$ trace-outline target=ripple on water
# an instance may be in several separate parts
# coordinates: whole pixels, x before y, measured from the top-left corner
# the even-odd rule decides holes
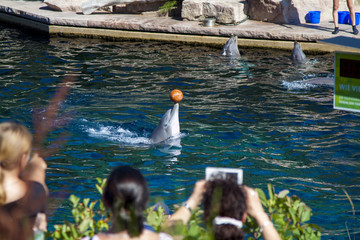
[[[18,119],[32,129],[32,116],[35,106],[45,106],[66,73],[72,71],[79,74],[70,94],[61,107],[61,112],[73,112],[71,124],[52,134],[51,139],[65,132],[69,140],[48,160],[47,182],[51,192],[49,222],[50,227],[69,216],[69,206],[64,200],[71,194],[94,198],[98,197],[95,187],[96,177],[105,178],[116,165],[130,165],[140,169],[148,180],[152,196],[151,204],[162,199],[168,204],[180,203],[189,197],[196,180],[203,178],[206,166],[233,167],[244,169],[244,183],[266,190],[266,183],[274,184],[276,192],[285,189],[298,196],[313,209],[312,222],[320,225],[323,229],[324,238],[341,239],[347,236],[344,225],[346,221],[351,230],[356,222],[352,214],[350,204],[343,190],[348,192],[355,206],[360,206],[359,119],[359,114],[332,109],[332,88],[303,84],[304,80],[315,77],[327,77],[333,74],[333,55],[308,56],[311,60],[305,68],[298,69],[291,65],[288,52],[250,49],[242,49],[242,58],[237,61],[229,61],[220,56],[221,49],[152,42],[109,42],[90,39],[63,39],[59,38],[43,39],[1,26],[0,54],[2,61],[0,68],[0,95],[1,99],[0,116],[2,120]],[[149,136],[166,110],[172,106],[168,93],[175,88],[180,88],[184,94],[184,100],[180,103],[181,141],[179,145],[150,146],[147,141]]]

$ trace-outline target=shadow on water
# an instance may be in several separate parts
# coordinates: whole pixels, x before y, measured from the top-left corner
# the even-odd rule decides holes
[[[237,62],[220,57],[221,49],[154,42],[109,42],[91,39],[71,39],[53,38],[49,40],[41,40],[25,35],[21,32],[0,26],[0,55],[1,59],[0,74],[0,119],[18,119],[31,128],[33,106],[45,105],[64,75],[71,70],[80,74],[62,108],[76,113],[73,123],[53,135],[66,131],[71,133],[70,139],[56,155],[48,158],[47,183],[52,194],[49,206],[49,225],[57,224],[70,216],[69,205],[63,200],[70,194],[93,198],[99,197],[94,187],[97,177],[106,178],[113,167],[126,164],[139,168],[147,178],[151,189],[152,199],[161,198],[169,205],[185,201],[190,194],[196,180],[204,178],[205,166],[232,167],[244,169],[244,182],[251,186],[266,189],[267,182],[274,184],[276,192],[285,189],[298,196],[313,209],[312,221],[323,228],[324,238],[341,239],[346,236],[345,221],[350,228],[356,224],[343,188],[350,194],[355,206],[359,206],[360,197],[359,188],[360,184],[359,141],[360,127],[358,114],[336,110],[332,107],[332,87],[300,84],[312,78],[333,76],[333,55],[308,56],[309,62],[305,67],[297,68],[291,64],[290,56],[291,52],[253,49],[240,49],[241,57]],[[173,88],[181,89],[184,94],[179,113],[181,134],[181,144],[167,143],[155,146],[147,145],[148,138],[164,113],[171,105],[169,94]]]

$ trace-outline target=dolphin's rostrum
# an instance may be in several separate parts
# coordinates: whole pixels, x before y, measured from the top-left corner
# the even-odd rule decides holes
[[[180,132],[179,115],[179,103],[175,103],[177,104],[174,104],[173,108],[168,110],[163,116],[160,122],[156,128],[153,131],[150,137],[150,140],[152,144],[156,144],[164,141],[170,138],[179,136]]]

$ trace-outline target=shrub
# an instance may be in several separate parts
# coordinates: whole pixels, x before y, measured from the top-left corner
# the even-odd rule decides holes
[[[178,5],[182,3],[182,0],[169,0],[165,2],[164,5],[163,5],[159,7],[159,11],[164,15],[166,15],[170,13],[170,11],[174,9]]]
[[[312,215],[311,208],[301,201],[300,197],[294,196],[288,197],[289,191],[285,189],[278,194],[275,194],[274,187],[268,183],[268,188],[269,198],[267,198],[264,192],[260,189],[255,189],[258,193],[265,210],[274,224],[282,239],[299,239],[313,240],[320,239],[321,235],[321,230],[317,225],[308,223]],[[83,200],[71,194],[69,200],[72,204],[72,212],[74,223],[67,221],[63,224],[54,226],[55,232],[47,232],[47,236],[56,239],[64,239],[69,240],[80,239],[85,236],[92,236],[95,234],[109,229],[109,225],[111,218],[110,214],[105,208],[101,199],[92,202],[88,199]],[[199,208],[193,211],[189,224],[185,225],[180,221],[168,228],[165,224],[167,217],[164,213],[164,209],[160,206],[155,212],[152,206],[148,208],[145,212],[147,223],[154,228],[157,232],[164,231],[185,240],[209,240],[213,239],[213,235],[206,228],[202,219],[203,212]],[[254,219],[248,217],[244,227],[244,231],[251,235],[248,239],[254,239],[261,238],[261,232]],[[106,180],[97,179],[98,183],[96,186],[101,196]]]
[[[288,190],[282,190],[279,194],[275,194],[274,187],[270,184],[268,184],[268,191],[269,197],[267,200],[265,193],[260,189],[256,189],[259,195],[261,201],[265,209],[282,239],[300,239],[313,240],[321,238],[321,231],[320,227],[314,224],[306,223],[310,220],[312,213],[312,209],[303,202],[302,202],[300,198],[294,195],[290,197],[288,196],[289,192]],[[245,225],[245,231],[253,235],[248,239],[255,239],[261,237],[260,230],[254,219],[247,217],[247,221]]]
[[[90,199],[88,198],[82,200],[74,195],[69,196],[69,200],[72,205],[72,214],[74,222],[65,221],[63,225],[54,225],[55,231],[53,232],[47,232],[46,238],[71,240],[80,239],[85,236],[89,236],[91,237],[95,234],[109,229],[110,213],[106,209],[101,199],[94,201],[90,202]],[[101,195],[106,182],[106,179],[101,180],[100,178],[97,178],[98,183],[96,187]]]

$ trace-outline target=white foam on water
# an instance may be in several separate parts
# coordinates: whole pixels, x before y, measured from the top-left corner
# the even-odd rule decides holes
[[[103,123],[91,123],[86,119],[81,119],[83,131],[87,133],[91,137],[108,140],[114,142],[126,145],[153,145],[149,138],[128,129],[118,126],[107,125]],[[185,137],[187,133],[180,133],[180,135],[174,137],[166,140],[161,145],[168,145],[172,147],[179,147],[181,150],[181,143],[180,145],[181,138]]]
[[[316,87],[316,85],[307,83],[302,81],[298,81],[288,82],[284,80],[285,81],[282,81],[281,85],[289,90],[308,90]]]
[[[85,131],[89,134],[89,136],[102,139],[106,139],[111,141],[120,143],[132,145],[143,144],[151,144],[149,138],[143,136],[139,136],[136,132],[133,132],[127,129],[125,129],[119,126],[115,127],[116,126],[106,126],[98,123],[96,127],[85,127]]]

